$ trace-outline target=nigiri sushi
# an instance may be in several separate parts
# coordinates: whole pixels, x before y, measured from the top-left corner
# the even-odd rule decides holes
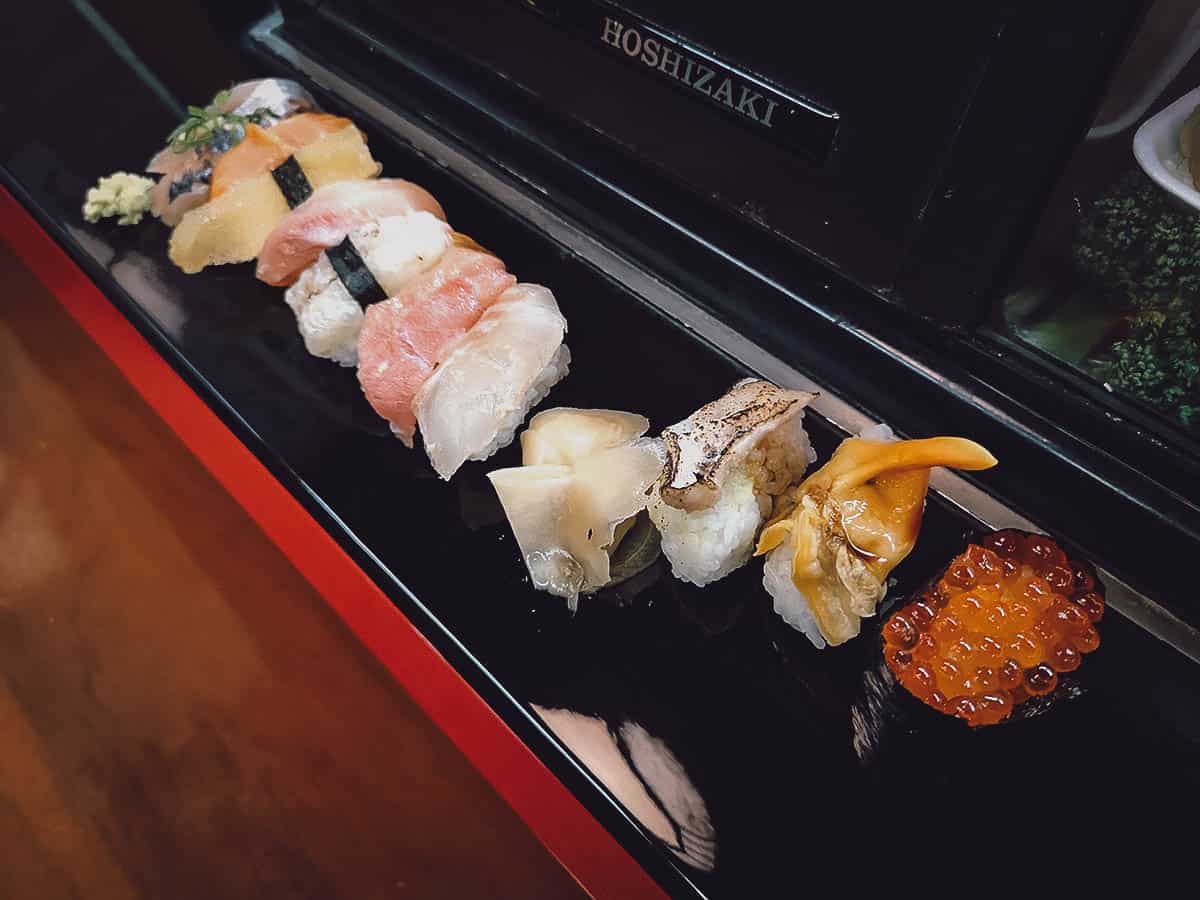
[[[372,157],[361,132],[352,124],[326,134],[296,150],[274,169],[235,181],[218,196],[186,213],[171,234],[168,256],[186,273],[195,273],[210,265],[244,262],[255,258],[273,229],[292,207],[297,206],[317,188],[343,180],[373,178],[380,172],[380,166]]]
[[[429,213],[425,211],[393,216],[360,226],[345,236],[352,246],[353,264],[349,266],[338,256],[346,248],[339,244],[320,255],[285,292],[285,300],[296,315],[299,330],[309,352],[349,367],[357,364],[357,342],[366,303],[399,293],[409,281],[438,262],[452,240],[449,226]],[[352,267],[359,263],[370,273],[364,277]],[[371,280],[371,286],[364,289],[363,280]]]
[[[228,90],[220,92],[206,108],[198,110],[169,137],[168,143],[146,166],[147,172],[161,176],[150,194],[151,212],[169,226],[177,225],[184,214],[208,200],[213,169],[222,155],[242,141],[249,126],[265,128],[298,114],[316,109],[312,97],[297,84],[291,80],[268,78],[241,83]]]
[[[759,537],[755,555],[767,555],[762,583],[774,601],[775,610],[791,625],[804,633],[817,648],[843,643],[859,634],[862,618],[873,615],[885,593],[888,574],[910,553],[919,534],[931,468],[939,465],[972,471],[994,467],[996,460],[984,447],[963,438],[940,437],[921,440],[891,441],[857,437],[844,440],[826,464],[778,499],[773,518]]]
[[[316,189],[310,197],[278,221],[261,246],[256,267],[256,276],[267,284],[282,286],[293,284],[303,270],[315,262],[322,251],[335,246],[358,228],[389,218],[422,211],[445,223],[445,213],[434,197],[418,185],[399,179],[344,180]]]
[[[620,411],[558,408],[535,414],[521,438],[523,466],[492,471],[488,476],[496,491],[536,588],[567,599],[573,611],[580,595],[597,591],[611,581],[611,556],[639,513],[647,506],[648,492],[662,474],[665,456],[661,441],[644,437],[650,423],[644,416]]]
[[[649,515],[662,536],[662,548],[677,578],[701,586],[723,578],[749,560],[759,529],[772,511],[773,499],[799,478],[815,457],[803,426],[803,410],[815,395],[800,391],[786,390],[763,380],[747,379],[737,383],[726,395],[704,406],[687,419],[663,431],[667,462],[649,505]]]
[[[543,399],[568,370],[570,354],[562,339],[568,327],[551,292],[543,286],[519,283],[506,291],[485,311],[479,321],[443,353],[443,359],[415,396],[414,407],[427,454],[439,475],[447,481],[466,459],[483,460],[509,443],[530,409]]]
[[[445,253],[437,265],[408,284],[401,294],[367,308],[358,339],[358,377],[365,395],[377,414],[388,420],[394,433],[411,448],[416,422],[414,399],[434,368],[493,303],[517,281],[495,256],[454,246]]]
[[[341,131],[353,124],[349,119],[323,113],[308,112],[295,115],[266,129],[252,123],[247,125],[243,139],[219,158],[214,164],[210,181],[210,197],[217,198],[239,181],[273,170],[298,150],[330,134]]]

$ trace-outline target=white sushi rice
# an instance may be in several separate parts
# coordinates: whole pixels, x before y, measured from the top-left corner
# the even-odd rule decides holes
[[[707,509],[689,512],[667,505],[656,491],[648,508],[651,519],[662,535],[662,551],[671,562],[674,575],[681,580],[700,586],[719,580],[747,562],[753,552],[755,537],[766,514],[755,491],[754,475],[744,468],[728,477],[715,505]]]
[[[707,509],[689,512],[667,505],[656,490],[648,508],[652,520],[662,535],[662,548],[677,578],[701,586],[721,579],[746,563],[751,557],[759,529],[771,512],[774,496],[799,479],[816,456],[804,427],[802,414],[773,431],[748,452],[736,470],[726,479],[716,503]]]
[[[325,271],[334,272],[323,253],[318,262],[304,271],[299,278],[285,293],[285,300],[295,313],[298,327],[307,351],[315,356],[329,359],[344,367],[354,367],[357,362],[357,339],[364,318],[362,309],[335,275],[327,282]]]
[[[801,479],[809,465],[817,459],[803,424],[803,412],[776,429],[762,439],[746,456],[744,464],[747,470],[754,473],[756,489],[760,495],[776,496]],[[764,516],[771,512],[769,500]]]
[[[299,330],[309,353],[351,367],[357,364],[357,339],[363,320],[363,310],[338,277],[326,254],[322,253],[285,292],[285,300],[296,315]],[[448,226],[429,213],[421,211],[402,216],[389,217],[362,226],[350,233],[349,237],[362,258],[385,291],[393,295],[405,282],[429,268],[439,260],[451,240]]]
[[[805,596],[792,581],[792,563],[795,553],[794,537],[789,535],[787,540],[768,554],[765,563],[763,577],[764,588],[773,599],[775,612],[790,625],[803,633],[817,649],[823,649],[826,644]]]
[[[530,410],[546,398],[555,385],[568,375],[571,357],[569,349],[566,344],[561,344],[550,361],[529,387],[518,408],[513,409],[499,424],[495,437],[486,447],[470,455],[469,459],[477,461],[486,460],[499,450],[509,445],[515,437],[516,430],[522,425]]]

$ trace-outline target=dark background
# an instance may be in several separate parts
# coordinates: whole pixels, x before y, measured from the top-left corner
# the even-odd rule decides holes
[[[437,480],[421,455],[400,448],[366,407],[352,374],[304,354],[287,306],[244,265],[184,276],[165,259],[165,231],[153,221],[133,229],[82,225],[77,208],[98,174],[140,166],[174,123],[169,105],[68,7],[41,6],[7,56],[11,78],[52,55],[63,60],[25,90],[6,94],[0,165],[9,184],[147,337],[380,584],[505,719],[663,884],[680,895],[696,888],[713,896],[768,896],[812,885],[907,883],[939,859],[954,867],[997,836],[1016,844],[1050,842],[1066,856],[1095,850],[1095,835],[1124,833],[1160,808],[1185,809],[1200,795],[1199,683],[1193,663],[1111,612],[1100,626],[1104,644],[1077,674],[1078,693],[1041,716],[976,733],[895,698],[861,755],[852,742],[851,713],[865,702],[864,677],[879,670],[878,618],[846,647],[817,652],[772,613],[756,563],[702,592],[671,579],[661,564],[632,590],[603,592],[570,617],[560,600],[532,591],[484,472],[517,461],[517,448],[464,468],[449,486]],[[421,182],[439,197],[455,225],[495,250],[521,278],[552,285],[571,324],[572,373],[549,402],[642,410],[658,431],[721,392],[743,372],[725,357],[452,175],[363,120],[373,150],[388,172]],[[530,704],[574,710],[614,725],[635,721],[663,742],[704,800],[716,834],[716,868],[692,872],[585,779],[532,715]],[[896,362],[865,357],[861,370],[843,356],[832,389],[858,395],[908,433],[956,432],[985,441],[1003,461],[979,483],[1005,489],[1014,479],[1089,498],[1084,481],[1021,466],[1025,458],[1001,423],[971,416],[928,387],[882,378]],[[174,18],[129,26],[147,63],[172,93],[194,104],[252,69],[246,58],[185,11]],[[918,550],[897,571],[896,599],[928,579],[957,551],[972,523],[934,500]],[[831,325],[794,336],[805,314],[797,305],[746,325],[747,334],[788,348],[787,359],[802,364],[865,336]],[[1075,549],[1106,525],[1060,498],[1052,504]],[[445,99],[416,79],[400,85],[424,115],[440,112]],[[695,277],[717,271],[703,254],[683,248],[662,275],[689,268]],[[812,415],[810,428],[823,459],[842,435]],[[741,282],[724,271],[695,292],[699,302]],[[382,61],[347,51],[339,66],[366,63],[391,85]],[[474,126],[467,115],[441,118],[441,126],[464,139]],[[1149,548],[1134,569],[1151,579],[1164,573]],[[509,148],[501,136],[474,149],[496,160]],[[631,216],[620,220],[628,236],[640,223]]]

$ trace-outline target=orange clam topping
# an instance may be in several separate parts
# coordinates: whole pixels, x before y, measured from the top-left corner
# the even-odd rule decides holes
[[[1083,655],[1097,649],[1101,640],[1095,627],[1105,609],[1090,567],[1074,563],[1050,537],[1007,529],[987,536],[952,560],[939,580],[914,602],[895,612],[883,626],[884,659],[901,684],[913,695],[939,711],[958,716],[972,726],[993,725],[1008,717],[1015,706],[1031,697],[1049,694],[1057,687],[1059,674],[1077,670]]]

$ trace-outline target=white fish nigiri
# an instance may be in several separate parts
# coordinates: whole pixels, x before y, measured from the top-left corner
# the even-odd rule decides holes
[[[650,517],[662,535],[662,548],[677,578],[701,586],[722,578],[750,560],[758,531],[772,510],[773,498],[801,476],[814,457],[803,424],[803,410],[814,395],[806,392],[786,390],[763,380],[747,379],[736,384],[729,392],[663,432],[668,463],[649,507]]]
[[[643,437],[650,423],[642,416],[618,411],[557,408],[536,414],[521,439],[524,466],[493,471],[488,476],[496,490],[536,588],[564,597],[573,610],[580,594],[594,592],[610,582],[610,556],[630,522],[646,507],[648,491],[662,473],[664,458],[661,442]]]
[[[363,309],[341,281],[326,254],[322,253],[285,292],[285,300],[295,313],[299,329],[309,353],[349,366],[357,364],[357,341],[363,318]],[[360,226],[348,235],[369,270],[389,296],[398,294],[411,279],[435,265],[451,244],[451,231],[447,224],[425,210],[404,215],[392,216]]]
[[[467,459],[484,460],[509,443],[527,414],[567,373],[571,355],[562,340],[568,326],[548,288],[529,284],[518,284],[506,290],[445,356],[414,398],[414,409],[427,453],[437,473],[447,481]]]

